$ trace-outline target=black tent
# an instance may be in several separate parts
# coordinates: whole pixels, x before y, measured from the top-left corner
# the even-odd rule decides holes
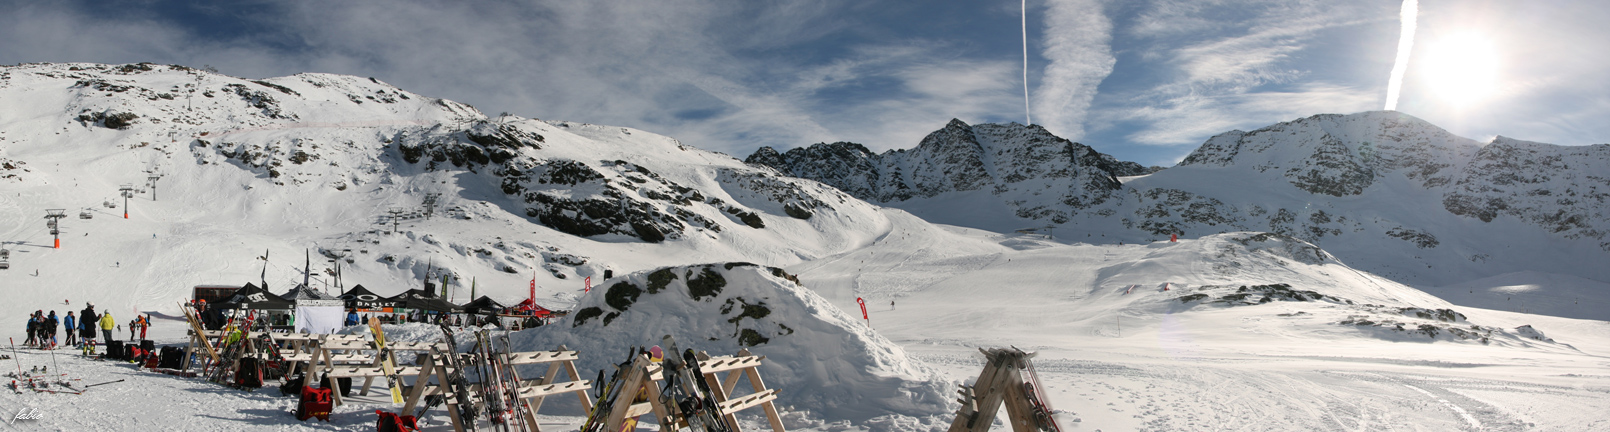
[[[462,308],[465,313],[472,314],[494,314],[499,313],[507,307],[486,296],[482,296],[474,300],[463,305]]]
[[[299,285],[281,296],[281,297],[294,302],[296,300],[335,300],[339,297],[317,290],[313,289],[305,285]]]
[[[424,290],[409,290],[391,298],[391,300],[401,303],[403,308],[444,313],[450,313],[461,312],[461,308],[434,295],[428,291]]]
[[[360,284],[358,284],[339,297],[346,302],[346,308],[361,310],[391,312],[389,309],[404,307],[401,303],[393,299],[377,295],[367,289]]]
[[[224,310],[244,308],[258,310],[288,310],[292,308],[294,303],[248,282],[215,307]]]

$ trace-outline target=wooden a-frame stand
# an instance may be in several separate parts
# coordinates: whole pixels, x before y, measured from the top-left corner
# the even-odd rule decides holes
[[[181,370],[188,371],[191,366],[191,359],[200,351],[204,351],[215,364],[221,361],[219,354],[208,338],[208,333],[201,324],[199,315],[188,304],[180,303],[180,307],[191,327],[191,337],[185,351]]]
[[[734,414],[739,411],[759,406],[763,408],[773,432],[786,432],[774,403],[778,393],[777,389],[766,389],[757,369],[765,357],[753,355],[746,350],[740,350],[736,356],[710,357],[702,352],[699,367],[725,422],[733,432],[742,432]],[[646,402],[636,403],[616,403],[605,421],[604,430],[617,432],[627,420],[653,411],[663,432],[672,432],[680,429],[677,425],[683,421],[669,418],[672,410],[662,404],[657,396],[661,391],[658,382],[663,380],[661,364],[651,363],[646,355],[639,355],[633,362],[623,381],[623,389],[632,389],[620,393],[621,397],[629,398],[646,388],[650,396]],[[740,378],[747,377],[753,392],[731,398]]]
[[[511,353],[505,361],[509,366],[548,364],[548,369],[541,379],[522,379],[516,368],[509,368],[514,380],[520,383],[517,391],[517,398],[525,405],[521,411],[525,417],[525,424],[530,425],[533,431],[539,431],[535,414],[547,396],[574,392],[586,410],[592,410],[592,402],[585,392],[593,387],[591,380],[582,380],[574,362],[579,359],[579,353],[560,345],[556,351],[544,351]],[[459,355],[459,365],[480,361],[478,354],[455,354],[445,343],[433,346],[423,366],[419,367],[415,384],[405,399],[404,413],[412,412],[419,402],[432,395],[442,395],[455,431],[461,432],[466,429],[458,415],[458,400],[454,395],[461,391],[468,391],[468,398],[472,403],[479,404],[482,384],[470,384],[468,389],[452,387],[447,377],[454,372],[444,355]],[[556,382],[561,371],[570,376],[568,381]],[[428,384],[431,377],[436,377],[436,384]]]
[[[1032,370],[1028,360],[1035,355],[1016,349],[993,348],[988,350],[980,349],[986,360],[985,367],[972,387],[964,386],[958,391],[961,405],[948,432],[988,432],[1002,404],[1006,406],[1009,422],[1014,432],[1034,432],[1038,431],[1059,432],[1060,428],[1050,416],[1037,416],[1033,397],[1025,387],[1024,369]]]
[[[407,342],[397,342],[388,344],[385,355],[380,355],[376,342],[361,335],[331,335],[319,342],[309,360],[309,380],[315,380],[320,372],[326,373],[333,383],[340,378],[364,378],[359,395],[367,395],[372,387],[376,378],[386,377],[382,362],[388,359],[396,366],[396,352],[403,351],[432,352],[446,347],[445,343]],[[397,380],[386,380],[390,384],[398,386],[399,391],[404,390],[403,376],[426,376],[428,368],[417,366],[400,366],[393,369]],[[336,407],[344,404],[338,389],[332,393],[332,402]],[[423,382],[415,380],[416,384]]]

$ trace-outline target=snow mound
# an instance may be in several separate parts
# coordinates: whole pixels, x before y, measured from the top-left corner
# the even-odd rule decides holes
[[[680,348],[691,348],[714,356],[735,354],[741,348],[767,357],[761,372],[768,388],[780,389],[779,405],[789,411],[825,420],[874,425],[890,421],[890,417],[925,417],[946,413],[950,383],[941,380],[932,368],[909,357],[905,350],[798,283],[797,278],[780,269],[745,263],[729,263],[661,268],[611,279],[580,299],[574,312],[556,324],[513,334],[515,350],[547,350],[562,344],[583,354],[579,367],[585,371],[605,369],[633,346],[657,345],[666,333],[675,337]]]

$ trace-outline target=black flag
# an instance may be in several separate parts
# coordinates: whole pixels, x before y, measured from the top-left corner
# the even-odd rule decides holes
[[[265,255],[262,257],[264,261],[262,273],[260,276],[260,281],[264,289],[267,290],[268,288],[266,282],[266,268],[268,261],[269,251],[265,248]]]

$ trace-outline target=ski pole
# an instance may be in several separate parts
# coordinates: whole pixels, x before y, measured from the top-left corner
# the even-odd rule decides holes
[[[54,366],[57,367],[60,376],[66,376],[65,372],[61,374],[62,370],[59,366],[59,363],[57,362],[54,349],[50,350],[51,354],[52,361]]]
[[[118,380],[112,381],[95,384],[84,386],[84,388],[87,388],[102,385],[120,382],[126,381],[124,379],[120,379]]]
[[[14,342],[14,338],[7,337],[13,351],[13,358],[18,368],[18,378],[20,379],[24,376],[20,365],[20,355],[16,350]],[[29,379],[31,386],[31,376]]]

